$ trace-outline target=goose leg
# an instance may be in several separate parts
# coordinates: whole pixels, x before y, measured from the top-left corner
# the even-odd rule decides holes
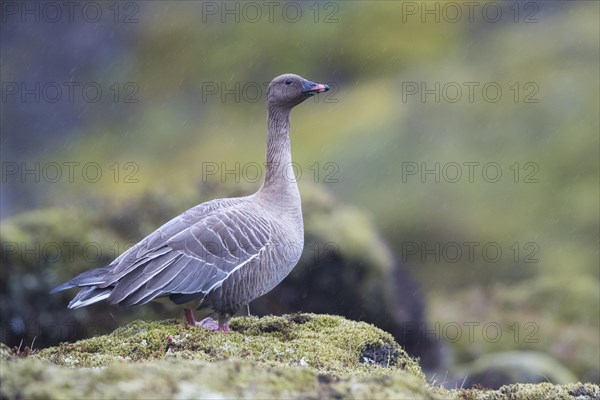
[[[229,332],[229,325],[226,326],[227,329],[223,329],[212,317],[208,317],[199,322],[195,320],[192,309],[184,309],[184,312],[187,323],[191,326],[202,327],[215,331],[222,331]]]
[[[227,313],[223,313],[225,314],[219,314],[218,330],[221,331],[226,332],[230,332],[231,330],[229,326],[229,322],[231,318],[231,315]]]

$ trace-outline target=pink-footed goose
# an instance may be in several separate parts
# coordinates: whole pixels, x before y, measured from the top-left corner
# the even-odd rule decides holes
[[[284,279],[298,262],[303,248],[304,236],[301,201],[291,162],[290,131],[290,113],[292,108],[315,94],[329,90],[327,85],[313,83],[295,74],[284,74],[272,80],[267,90],[268,114],[267,157],[265,180],[257,192],[246,197],[217,199],[200,204],[172,219],[125,252],[107,266],[88,271],[53,289],[52,293],[76,287],[82,288],[69,304],[68,308],[79,308],[104,300],[112,304],[128,306],[144,304],[156,298],[167,296],[177,305],[196,300],[200,302],[199,308],[209,307],[218,315],[218,323],[209,317],[199,322],[195,320],[191,309],[184,309],[186,319],[189,324],[228,332],[230,318],[238,309],[258,297],[268,292]]]

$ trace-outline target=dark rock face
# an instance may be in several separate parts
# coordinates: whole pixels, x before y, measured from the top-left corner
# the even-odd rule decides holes
[[[359,362],[369,365],[378,365],[385,368],[396,365],[398,361],[398,354],[396,349],[388,345],[370,344],[365,347],[366,348],[362,351]]]
[[[578,399],[581,398],[595,400],[600,400],[600,395],[591,390],[591,388],[587,388],[583,385],[580,386],[568,392],[570,395]]]

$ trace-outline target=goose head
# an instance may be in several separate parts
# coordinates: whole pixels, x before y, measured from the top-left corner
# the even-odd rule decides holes
[[[268,102],[269,106],[276,106],[284,108],[291,108],[301,103],[315,94],[328,91],[330,87],[324,84],[319,84],[305,79],[300,76],[293,74],[283,74],[273,79],[270,83],[268,89]]]

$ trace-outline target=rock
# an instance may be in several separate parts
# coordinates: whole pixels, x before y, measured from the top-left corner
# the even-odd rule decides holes
[[[42,350],[26,358],[8,361],[10,368],[2,368],[2,396],[7,398],[116,396],[151,397],[206,397],[211,395],[243,397],[286,396],[290,393],[306,396],[333,397],[353,392],[369,395],[374,390],[381,391],[392,385],[405,388],[396,393],[409,396],[426,395],[426,383],[418,364],[393,340],[392,336],[366,323],[350,321],[340,317],[310,314],[296,314],[279,317],[252,317],[234,318],[231,323],[233,333],[225,334],[188,326],[173,320],[154,322],[136,321],[109,334]],[[30,384],[34,379],[43,383]]]
[[[219,334],[206,329],[196,328],[175,320],[152,322],[136,321],[109,334],[41,350],[36,354],[37,358],[44,359],[63,366],[100,367],[111,365],[121,360],[144,361],[151,359],[180,358],[212,362],[234,359],[249,359],[268,366],[288,365],[310,367],[321,373],[341,375],[362,375],[376,371],[385,375],[393,371],[406,371],[423,379],[423,375],[419,367],[394,340],[391,335],[369,324],[351,321],[336,316],[309,314],[294,314],[278,317],[238,317],[231,321],[232,334]],[[369,355],[377,352],[377,362],[370,362]]]
[[[527,400],[548,399],[581,400],[595,400],[600,399],[600,386],[593,384],[574,383],[562,385],[556,385],[549,383],[540,383],[538,384],[516,384],[503,386],[497,390],[473,389],[463,389],[455,391],[448,391],[455,395],[448,398],[471,400]]]
[[[573,373],[547,354],[537,352],[511,351],[484,355],[477,359],[468,369],[468,377],[465,383],[465,387],[470,387],[474,384],[492,389],[497,389],[504,385],[518,383],[537,383],[548,382],[556,384],[564,384],[578,380]]]
[[[547,398],[591,400],[600,397],[600,388],[596,385],[579,383],[563,385],[541,384],[503,386],[497,391],[476,389],[449,390],[430,386],[426,381],[417,363],[386,333],[368,324],[328,315],[294,314],[280,317],[254,317],[234,318],[231,324],[234,331],[228,334],[190,327],[173,320],[153,322],[136,321],[109,334],[32,352],[26,358],[13,356],[2,361],[0,367],[0,398],[287,398],[337,399],[358,398],[396,399],[401,398],[442,399],[530,399]]]

